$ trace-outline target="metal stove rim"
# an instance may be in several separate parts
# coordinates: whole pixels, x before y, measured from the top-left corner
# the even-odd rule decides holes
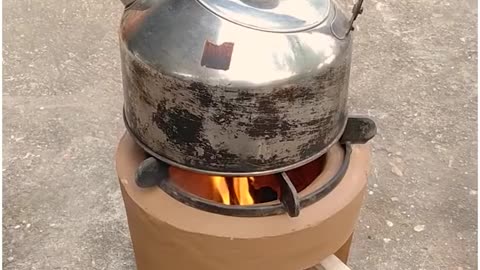
[[[280,183],[282,194],[277,203],[266,203],[249,205],[245,206],[241,205],[226,205],[202,198],[194,194],[184,191],[169,180],[167,170],[169,165],[157,160],[152,157],[151,162],[157,163],[150,168],[160,168],[159,171],[153,173],[158,176],[156,184],[163,191],[173,198],[187,205],[197,209],[209,212],[228,216],[243,217],[261,217],[279,215],[286,213],[291,217],[298,217],[301,209],[307,207],[323,198],[331,192],[341,181],[345,175],[349,165],[352,148],[350,143],[342,144],[344,152],[343,160],[338,170],[324,185],[303,197],[299,197],[298,193],[285,172],[281,172]],[[147,172],[152,173],[152,169]],[[137,175],[137,179],[142,176]],[[160,170],[164,168],[163,172]]]
[[[135,179],[138,186],[146,188],[157,185],[165,192],[175,199],[189,206],[209,212],[230,216],[245,217],[256,217],[278,215],[287,212],[291,217],[295,217],[299,215],[300,209],[308,206],[320,200],[333,190],[343,178],[348,168],[352,151],[351,144],[361,143],[365,143],[375,136],[377,128],[374,121],[368,118],[360,117],[349,117],[344,131],[341,135],[339,141],[344,149],[344,155],[342,164],[334,176],[328,180],[326,184],[300,199],[294,186],[285,171],[281,172],[280,183],[281,191],[280,202],[273,204],[261,204],[245,206],[231,205],[223,205],[197,196],[182,190],[169,181],[168,172],[169,166],[174,166],[157,158],[153,155],[142,162],[138,168]]]

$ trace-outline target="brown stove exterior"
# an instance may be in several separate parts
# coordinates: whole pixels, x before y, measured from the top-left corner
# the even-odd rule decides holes
[[[116,157],[116,166],[126,210],[138,270],[174,270],[178,269],[211,270],[243,270],[252,269],[299,270],[309,268],[340,249],[349,239],[354,229],[365,193],[369,168],[370,150],[367,145],[354,145],[349,168],[344,178],[334,190],[320,201],[302,210],[299,217],[295,218],[284,215],[265,217],[247,218],[218,215],[196,209],[185,205],[175,200],[158,188],[143,189],[136,186],[134,178],[135,170],[144,157],[143,151],[133,141],[131,137],[125,134],[119,145]]]

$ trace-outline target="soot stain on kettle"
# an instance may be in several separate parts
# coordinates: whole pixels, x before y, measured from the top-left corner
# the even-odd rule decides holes
[[[340,112],[334,111],[329,112],[329,116],[324,118],[319,121],[313,120],[311,124],[316,125],[320,127],[325,126],[331,126],[335,129],[328,131],[321,128],[318,129],[318,136],[307,141],[306,143],[299,147],[299,151],[301,158],[307,158],[317,153],[327,145],[332,142],[334,138],[340,131],[343,126],[337,125],[331,125],[332,122],[340,123],[344,123],[348,117],[346,112],[342,111]]]
[[[137,90],[139,99],[147,104],[151,106],[155,106],[154,105],[153,99],[149,93],[150,89],[146,86],[144,78],[153,76],[153,75],[148,69],[144,67],[139,63],[135,61],[132,61],[130,70],[131,74],[131,78],[132,84],[136,90]],[[131,80],[126,80],[129,81]]]
[[[303,101],[307,102],[312,100],[316,98],[317,94],[312,88],[300,86],[296,85],[298,86],[280,88],[274,89],[271,96],[271,100],[278,102],[283,102],[294,103]]]
[[[226,102],[222,97],[221,99],[214,104],[214,105],[218,110],[211,115],[210,119],[216,123],[218,125],[223,126],[227,126],[231,124],[238,116],[238,106],[236,106],[232,103],[230,102]]]
[[[168,140],[176,144],[182,145],[189,144],[197,144],[201,142],[201,135],[204,130],[203,127],[203,118],[190,112],[185,109],[176,107],[176,108],[165,109],[165,101],[161,101],[157,107],[157,111],[152,114],[152,120],[157,126],[160,129],[165,133],[168,138]]]
[[[184,158],[196,166],[203,167],[206,160],[211,166],[217,166],[220,168],[224,162],[235,164],[241,161],[240,156],[230,152],[226,149],[214,149],[204,135],[205,130],[203,124],[205,119],[182,108],[170,108],[166,109],[166,100],[159,102],[156,112],[152,113],[152,121],[164,132],[167,137],[169,142],[175,147],[182,148],[182,152],[184,151],[191,154]],[[198,147],[202,148],[202,154],[198,153]]]
[[[273,138],[279,135],[283,136],[285,138],[289,138],[289,131],[295,126],[282,118],[279,110],[271,99],[265,96],[263,96],[258,99],[258,104],[256,109],[258,113],[256,117],[254,117],[250,125],[245,125],[247,126],[246,131],[249,136],[256,138],[260,137],[269,138]]]
[[[238,102],[248,102],[252,101],[255,97],[255,96],[252,92],[244,90],[239,90],[237,96],[237,98],[235,100]]]
[[[199,82],[193,82],[186,88],[192,91],[192,93],[196,98],[199,102],[201,106],[208,108],[212,106],[213,102],[213,96],[209,90],[209,87],[203,83]]]
[[[247,90],[238,91],[236,101],[241,104],[252,104],[252,107],[237,108],[233,113],[241,113],[254,116],[247,122],[241,122],[237,124],[246,128],[245,131],[251,138],[265,138],[267,139],[282,136],[284,141],[289,141],[294,140],[296,135],[304,136],[318,131],[318,125],[314,122],[309,122],[305,123],[300,119],[286,119],[282,114],[287,108],[293,104],[301,104],[311,102],[318,98],[318,90],[313,87],[301,86],[297,85],[287,87],[282,87],[274,88],[270,94],[266,95],[255,94]],[[308,128],[301,129],[301,134],[296,134],[298,126],[304,126]]]

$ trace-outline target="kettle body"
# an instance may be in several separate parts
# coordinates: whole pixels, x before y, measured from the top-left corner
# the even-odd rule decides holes
[[[341,11],[332,0],[136,0],[126,5],[119,32],[124,94],[124,120],[128,131],[149,154],[172,165],[198,172],[220,175],[250,176],[276,173],[298,167],[324,154],[342,135],[347,119],[347,100],[352,47],[350,28],[353,21],[349,15]]]

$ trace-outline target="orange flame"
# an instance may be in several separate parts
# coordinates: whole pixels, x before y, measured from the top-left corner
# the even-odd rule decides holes
[[[236,198],[236,204],[241,205],[249,205],[254,204],[254,199],[250,192],[249,187],[249,181],[254,181],[253,177],[234,177],[232,181],[234,194]],[[213,192],[214,195],[219,195],[222,203],[227,205],[234,204],[230,195],[230,190],[227,183],[227,179],[225,177],[217,176],[211,176],[210,178],[212,182]]]
[[[197,173],[171,166],[169,169],[170,180],[183,190],[194,195],[228,205],[249,205],[264,202],[265,197],[262,197],[262,193],[252,193],[260,190],[265,187],[271,188],[279,197],[281,192],[279,186],[278,175],[272,175],[249,177],[227,177],[210,175]]]
[[[209,178],[211,178],[213,185],[213,194],[219,194],[223,203],[229,205],[230,203],[230,195],[229,191],[228,186],[224,177],[216,176],[212,176]]]
[[[252,177],[249,178],[245,177],[234,177],[233,180],[234,186],[234,190],[238,200],[238,204],[241,205],[249,205],[254,204],[254,200],[249,190],[249,179],[253,181]]]

